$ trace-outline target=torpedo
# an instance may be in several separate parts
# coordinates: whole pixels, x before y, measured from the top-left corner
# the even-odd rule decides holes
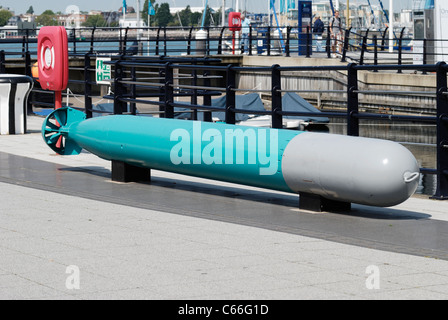
[[[287,192],[312,194],[333,201],[383,207],[393,206],[402,203],[416,192],[420,176],[418,162],[409,150],[395,142],[378,139],[280,129],[249,127],[228,124],[126,115],[116,115],[87,119],[83,112],[70,108],[61,108],[51,113],[43,123],[42,132],[43,138],[50,148],[60,155],[77,155],[84,149],[106,160],[123,162],[133,166],[164,171]]]

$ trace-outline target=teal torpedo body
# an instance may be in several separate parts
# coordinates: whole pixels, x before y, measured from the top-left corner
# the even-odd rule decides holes
[[[84,113],[68,108],[55,110],[45,121],[43,127],[43,136],[48,145],[59,154],[78,154],[83,148],[104,159],[120,161],[136,166],[288,192],[308,192],[330,199],[379,206],[390,206],[402,202],[414,193],[418,185],[419,169],[418,163],[410,152],[399,144],[383,140],[277,129],[249,127],[194,121],[120,115],[102,117],[85,120]]]

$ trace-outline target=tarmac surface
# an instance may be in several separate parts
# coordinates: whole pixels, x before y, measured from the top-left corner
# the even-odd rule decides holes
[[[153,170],[151,183],[116,183],[110,181],[110,163],[86,152],[78,156],[57,156],[46,146],[39,133],[43,117],[28,117],[29,135],[0,136],[0,299],[190,299],[194,300],[251,299],[271,300],[286,299],[441,299],[448,299],[448,202],[430,200],[426,197],[417,195],[400,205],[390,208],[378,208],[356,205],[347,213],[315,213],[298,209],[298,196],[289,194],[167,173]]]

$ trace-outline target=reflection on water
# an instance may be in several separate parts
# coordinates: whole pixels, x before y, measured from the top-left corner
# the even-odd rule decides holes
[[[360,120],[360,136],[366,137],[383,139],[395,141],[400,143],[413,153],[419,163],[421,168],[436,168],[436,124],[424,124],[409,122],[389,122],[369,120]],[[419,194],[430,195],[434,195],[436,190],[436,176],[431,174],[422,174],[417,192]],[[331,119],[329,126],[329,133],[340,134],[347,134],[347,128],[345,119],[338,119]]]

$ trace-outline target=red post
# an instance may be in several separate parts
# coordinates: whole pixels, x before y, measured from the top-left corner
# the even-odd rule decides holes
[[[54,92],[55,94],[55,110],[61,108],[62,108],[62,92],[60,91],[56,91]]]

